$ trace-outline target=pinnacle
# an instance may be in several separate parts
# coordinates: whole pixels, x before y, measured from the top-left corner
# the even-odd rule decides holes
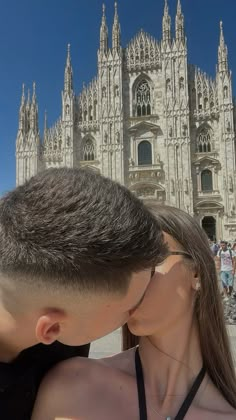
[[[23,82],[22,87],[22,104],[25,100],[25,85]]]
[[[167,14],[169,13],[168,2],[168,0],[165,0],[164,13]]]
[[[181,14],[182,13],[181,4],[180,0],[178,0],[177,7],[177,14]]]

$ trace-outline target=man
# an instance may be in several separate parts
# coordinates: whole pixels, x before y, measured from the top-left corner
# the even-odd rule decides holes
[[[231,295],[233,290],[233,285],[235,270],[235,256],[232,250],[227,248],[227,241],[221,241],[220,244],[220,249],[217,254],[217,261],[219,262],[220,270],[221,281],[222,283],[224,296],[224,300],[227,301]]]
[[[0,404],[1,418],[5,420],[29,420],[36,395],[42,377],[53,364],[63,359],[79,354],[78,349],[68,350],[64,345],[77,346],[86,344],[112,331],[126,322],[130,312],[141,303],[150,280],[151,268],[164,259],[168,252],[159,227],[154,218],[140,201],[136,198],[124,187],[90,171],[75,169],[51,169],[37,175],[5,196],[0,201]]]
[[[217,256],[219,249],[219,247],[215,239],[210,245],[211,250],[214,256]]]

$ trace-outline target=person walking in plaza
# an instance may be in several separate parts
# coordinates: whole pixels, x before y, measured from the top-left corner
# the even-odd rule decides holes
[[[227,241],[221,241],[221,246],[217,254],[217,256],[216,260],[218,261],[220,270],[220,274],[223,290],[224,295],[224,299],[227,301],[231,295],[233,291],[233,285],[234,281],[235,269],[236,259],[234,251],[230,248],[227,247]]]
[[[79,169],[62,169],[51,169],[38,174],[23,185],[10,192],[0,199],[0,420],[29,420],[40,382],[47,371],[56,363],[64,359],[75,356],[87,356],[89,346],[81,347],[121,326],[128,320],[130,307],[135,307],[142,298],[150,281],[150,268],[163,260],[168,250],[164,244],[161,230],[155,219],[141,202],[124,187],[91,171]]]
[[[41,386],[33,415],[31,420],[52,420],[56,419],[85,420],[184,420],[236,420],[236,380],[232,357],[224,319],[222,304],[218,286],[214,259],[206,235],[196,220],[181,210],[165,206],[151,205],[149,209],[162,229],[169,252],[164,260],[149,270],[150,281],[144,296],[134,308],[130,307],[129,318],[127,322],[128,328],[138,339],[130,350],[131,341],[127,336],[127,328],[124,339],[125,351],[112,357],[96,360],[76,358],[62,363],[48,374]]]

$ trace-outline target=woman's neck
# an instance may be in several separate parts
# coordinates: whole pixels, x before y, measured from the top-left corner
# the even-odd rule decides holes
[[[158,334],[148,337],[142,337],[140,340],[140,355],[142,362],[144,374],[147,397],[152,405],[155,404],[163,414],[176,415],[179,407],[184,400],[201,368],[203,363],[200,346],[197,322],[187,318],[181,323],[160,336]]]

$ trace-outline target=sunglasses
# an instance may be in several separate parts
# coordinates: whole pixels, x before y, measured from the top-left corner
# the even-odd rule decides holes
[[[193,257],[188,253],[184,251],[169,251],[167,257],[170,255],[182,255],[190,259]],[[155,267],[153,267],[151,271],[151,279],[155,273]]]

